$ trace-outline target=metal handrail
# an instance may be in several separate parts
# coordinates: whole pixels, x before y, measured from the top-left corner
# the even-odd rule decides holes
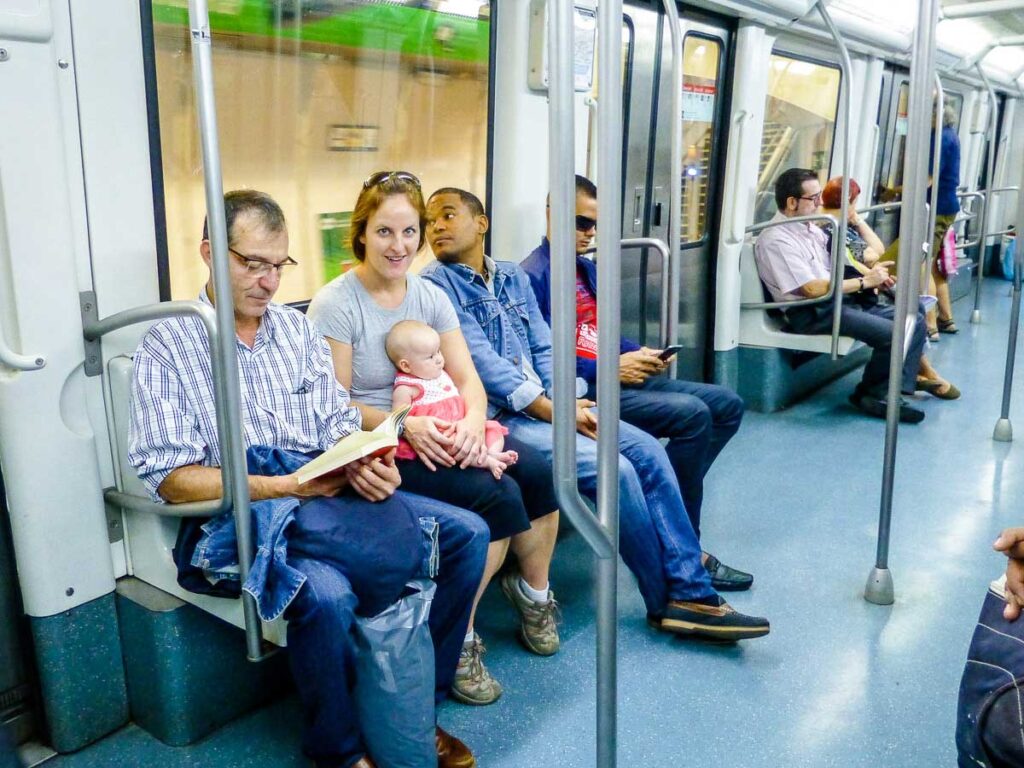
[[[670,308],[672,304],[671,292],[667,275],[670,258],[670,246],[658,238],[630,238],[621,240],[619,247],[623,250],[653,248],[658,251],[662,259],[663,268],[658,337],[660,343],[665,347],[669,346],[675,340],[675,334],[669,331]]]
[[[682,147],[683,141],[682,99],[683,89],[683,32],[675,0],[663,0],[663,6],[672,44],[672,94],[671,105],[672,123],[670,165],[671,188],[668,239],[670,251],[663,276],[663,291],[662,319],[664,333],[661,338],[667,346],[676,342],[678,336],[680,283],[681,279],[682,197],[683,157]],[[674,358],[669,366],[669,376],[674,378],[677,371],[677,362]],[[667,283],[667,293],[664,288]]]
[[[573,5],[567,2],[548,3],[550,26],[548,38],[549,76],[549,165],[552,267],[554,485],[561,508],[597,555],[597,766],[609,768],[616,766],[617,660],[618,439],[619,390],[618,367],[621,295],[620,257],[621,221],[617,215],[601,216],[598,225],[598,302],[603,316],[598,331],[597,383],[602,395],[598,432],[597,519],[587,509],[577,487],[575,411],[575,314],[574,204]],[[621,148],[622,116],[620,52],[622,0],[611,0],[598,6],[598,82],[608,97],[598,99],[599,179],[604,189],[603,205],[610,211],[621,210]]]
[[[990,191],[985,197],[981,215],[981,222],[979,242],[979,252],[975,274],[975,286],[974,305],[970,321],[976,324],[981,322],[980,305],[986,243],[989,237],[988,222],[992,194]],[[996,143],[995,139],[998,105],[995,91],[979,62],[976,68],[989,95],[990,105],[988,117],[986,156],[986,177],[988,185],[994,183],[994,172]]]
[[[839,31],[828,12],[826,0],[817,0],[817,8],[824,23],[833,38],[840,53],[840,66],[842,77],[840,93],[842,102],[843,126],[843,144],[841,200],[838,231],[834,230],[834,237],[845,248],[848,220],[850,177],[852,161],[852,148],[850,138],[850,125],[852,121],[852,101],[853,71],[848,49]],[[842,301],[838,300],[833,303],[833,328],[831,340],[831,359],[836,360],[839,356],[839,330],[842,308]],[[838,282],[834,278],[832,286],[838,286]],[[842,273],[841,269],[836,273],[841,277]]]
[[[1015,193],[1019,193],[1019,188],[1016,184],[1008,186],[990,189],[988,191],[990,201],[996,194]],[[1017,227],[1009,227],[1007,228],[988,233],[987,237],[997,237],[1014,233]],[[1007,137],[1004,135],[1003,140]],[[1004,143],[1001,139],[1000,143]]]
[[[811,214],[811,215],[791,217],[784,220],[763,222],[746,228],[745,233],[750,234],[755,234],[770,228],[790,224],[797,224],[805,222],[824,221],[832,225],[833,234],[830,253],[831,267],[830,284],[827,292],[823,296],[784,302],[741,302],[741,309],[782,309],[828,302],[835,294],[837,285],[841,285],[844,263],[838,256],[838,239],[835,235],[838,226],[835,217],[829,214]],[[833,337],[838,338],[838,323],[833,317]]]
[[[993,439],[1002,442],[1010,442],[1013,438],[1012,424],[1009,416],[1021,309],[1022,279],[1024,275],[1024,249],[1019,241],[1015,248],[1011,315],[1008,332],[1007,351],[1004,373],[1004,382],[1001,403],[1000,417],[997,421],[993,431]],[[1018,194],[1016,222],[1024,222],[1024,195]]]
[[[857,213],[862,215],[874,212],[890,213],[895,210],[898,210],[902,208],[902,201],[891,201],[893,202],[875,204],[861,209],[857,209]]]
[[[736,114],[733,120],[735,126],[733,144],[736,148],[734,156],[733,177],[731,187],[734,191],[734,203],[730,231],[732,244],[739,244],[743,242],[744,236],[742,211],[743,207],[743,202],[739,193],[742,182],[742,171],[743,167],[741,155],[744,147],[744,126],[753,116],[749,111],[740,109]]]
[[[211,354],[211,373],[214,384],[214,396],[221,455],[224,459],[221,472],[222,491],[221,498],[216,500],[175,504],[158,503],[144,497],[112,489],[104,491],[105,500],[121,508],[170,517],[212,517],[232,510],[232,476],[237,470],[227,450],[224,436],[231,432],[227,421],[233,416],[223,399],[223,392],[219,385],[222,375],[222,362],[220,354]],[[83,335],[87,342],[97,341],[110,332],[140,323],[175,317],[196,317],[204,324],[211,350],[219,350],[219,334],[214,308],[199,301],[171,301],[126,310],[106,318],[87,323],[83,328]],[[239,547],[239,558],[252,559],[251,549]]]
[[[984,191],[977,191],[973,192],[958,192],[957,197],[961,202],[961,212],[963,209],[963,201],[970,199],[981,199],[981,210],[975,213],[972,206],[971,214],[964,216],[963,221],[970,221],[983,214],[985,207],[985,201],[986,195]],[[956,250],[962,250],[974,246],[981,242],[981,237],[974,240],[967,240],[956,244]]]
[[[46,363],[46,357],[41,354],[24,354],[18,353],[11,349],[6,340],[6,336],[3,332],[2,327],[0,327],[0,363],[15,370],[26,371],[38,370],[44,367]]]
[[[917,315],[919,263],[924,227],[927,222],[924,209],[927,178],[927,158],[919,152],[907,152],[904,157],[905,205],[900,224],[900,255],[897,268],[896,303],[890,354],[882,480],[879,507],[879,521],[875,563],[867,580],[864,599],[875,604],[890,605],[894,602],[894,587],[888,563],[902,377],[906,353],[905,340],[914,333]],[[910,72],[908,146],[924,147],[928,137],[932,100],[931,92],[935,70],[937,21],[940,0],[921,0],[914,38]]]
[[[218,298],[215,309],[220,336],[218,349],[211,348],[211,356],[220,354],[222,369],[220,395],[231,417],[226,420],[227,431],[220,436],[228,451],[222,457],[222,463],[229,462],[238,467],[246,467],[245,450],[241,429],[239,374],[236,359],[236,336],[228,258],[228,242],[219,148],[212,59],[212,44],[207,0],[189,0],[189,21],[191,33],[194,76],[204,172],[204,184],[212,257],[212,277],[214,293]],[[231,496],[236,523],[239,552],[252,550],[249,489],[247,476],[238,471],[231,474]],[[242,596],[248,660],[257,661],[264,657],[261,651],[261,627],[253,595],[243,591]],[[249,561],[239,555],[239,577],[244,584],[249,574]]]

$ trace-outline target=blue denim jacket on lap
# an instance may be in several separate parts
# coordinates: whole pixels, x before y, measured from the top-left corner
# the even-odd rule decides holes
[[[273,621],[283,613],[306,581],[306,576],[287,563],[288,550],[287,529],[294,520],[300,501],[295,496],[254,502],[250,507],[256,551],[248,577],[240,589],[254,596],[261,620]],[[194,570],[183,577],[182,558],[186,553],[178,554],[179,582],[189,590],[229,597],[238,596],[238,551],[234,515],[228,512],[201,524],[201,533],[188,564]],[[252,446],[246,452],[247,470],[250,475],[275,476],[290,474],[317,456],[318,451],[307,454],[266,446]],[[423,560],[422,575],[432,578],[438,571],[437,524],[431,513],[432,505],[441,503],[416,496],[416,503],[423,536]],[[216,583],[211,585],[207,577]]]
[[[501,410],[520,412],[540,395],[551,391],[552,375],[552,351],[550,330],[540,311],[528,278],[518,266],[510,262],[496,261],[493,295],[481,275],[471,268],[461,264],[448,264],[438,261],[427,266],[420,274],[441,288],[451,298],[459,317],[462,331],[491,404],[489,417]],[[543,384],[542,388],[529,381],[523,371],[524,360],[530,363]]]

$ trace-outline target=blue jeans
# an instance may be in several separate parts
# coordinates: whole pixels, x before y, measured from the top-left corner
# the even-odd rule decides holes
[[[289,564],[305,575],[307,580],[285,613],[288,624],[289,661],[304,713],[303,751],[321,767],[348,768],[365,753],[351,696],[354,646],[352,631],[361,596],[353,587],[353,580],[360,585],[359,590],[372,589],[373,562],[360,563],[359,541],[347,538],[321,542],[324,553],[333,549],[334,555],[312,557],[305,547],[289,547]],[[421,516],[434,517],[439,525],[440,567],[435,581],[437,586],[429,621],[435,652],[435,702],[443,700],[449,691],[467,627],[473,598],[482,576],[489,538],[486,524],[474,514],[428,499],[399,492],[393,500],[413,504]],[[350,504],[379,506],[392,500],[375,504],[355,497]],[[301,509],[294,525],[304,525]],[[350,577],[342,569],[360,572]]]
[[[620,411],[621,419],[657,438],[669,438],[665,449],[679,485],[685,506],[696,535],[700,539],[700,523],[705,475],[720,452],[737,431],[743,418],[745,407],[742,399],[730,389],[718,385],[698,383],[661,377],[651,377],[641,387],[622,387]],[[588,398],[595,399],[589,392]]]
[[[669,600],[689,600],[714,596],[709,575],[701,562],[701,547],[687,514],[673,470],[665,451],[657,440],[639,429],[620,421],[619,440],[619,477],[620,555],[636,578],[648,612],[661,614]],[[500,420],[509,430],[511,435],[541,451],[550,463],[553,456],[553,430],[551,424],[518,414],[502,414]],[[581,492],[593,500],[596,496],[597,448],[595,440],[576,434],[578,480]]]

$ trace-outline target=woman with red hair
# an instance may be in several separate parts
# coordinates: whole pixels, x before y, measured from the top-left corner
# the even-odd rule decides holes
[[[884,244],[868,224],[857,214],[855,203],[861,190],[859,184],[851,177],[849,185],[848,225],[846,238],[848,269],[855,270],[853,277],[862,275],[878,264],[885,250]],[[943,379],[931,365],[926,356],[922,354],[917,379],[917,388],[941,399],[957,399],[961,393],[955,385]],[[842,177],[834,177],[828,181],[822,191],[822,212],[838,217],[841,209]],[[882,301],[886,298],[880,293],[875,296],[868,296],[867,300]],[[881,266],[890,267],[894,262],[881,262]]]

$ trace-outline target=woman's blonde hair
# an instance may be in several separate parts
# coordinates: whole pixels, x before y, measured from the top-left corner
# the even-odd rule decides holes
[[[426,210],[419,182],[412,174],[402,172],[374,173],[364,184],[356,203],[351,220],[351,248],[356,258],[361,262],[365,259],[365,243],[361,240],[365,235],[369,218],[392,196],[404,195],[419,216],[419,239],[418,250],[423,247],[425,240]]]

